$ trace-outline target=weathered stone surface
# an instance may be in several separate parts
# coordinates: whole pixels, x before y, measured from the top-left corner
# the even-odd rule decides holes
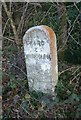
[[[46,26],[42,25],[41,26],[37,26],[33,27],[26,31],[26,32],[23,38],[24,48],[25,57],[26,61],[27,74],[29,86],[30,91],[31,90],[40,91],[44,93],[46,93],[53,94],[55,89],[56,83],[57,85],[58,76],[58,72],[57,57],[57,53],[56,38],[55,34],[52,29]]]

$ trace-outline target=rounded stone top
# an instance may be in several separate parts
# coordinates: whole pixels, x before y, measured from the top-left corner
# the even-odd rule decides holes
[[[41,25],[39,26],[35,26],[28,29],[25,34],[23,38],[24,41],[27,33],[28,35],[31,31],[32,32],[37,29],[38,30],[44,31],[46,35],[50,38],[50,47],[53,47],[54,41],[56,40],[56,36],[53,30],[54,29],[52,29],[49,27],[45,25]]]

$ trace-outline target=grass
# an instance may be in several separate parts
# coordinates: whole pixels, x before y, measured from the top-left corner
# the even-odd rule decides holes
[[[63,71],[66,67],[66,63],[62,69],[61,68],[64,63],[63,64],[59,64],[59,71],[60,71],[58,83],[56,87],[56,91],[57,95],[55,99],[56,100],[49,100],[49,96],[40,92],[36,92],[34,91],[30,92],[28,89],[28,82],[26,76],[22,75],[24,74],[16,68],[14,69],[11,64],[14,64],[14,62],[15,62],[15,67],[17,65],[15,61],[16,54],[17,54],[15,46],[14,49],[12,44],[10,47],[4,46],[3,55],[3,60],[4,58],[3,65],[3,105],[3,120],[11,118],[33,118],[45,118],[43,117],[52,118],[71,118],[69,117],[76,118],[81,117],[81,92],[80,94],[81,87],[81,83],[80,79],[81,77],[80,73],[77,77],[78,72],[79,74],[81,70],[81,69],[76,66],[71,70],[69,69],[63,72]],[[71,67],[74,65],[70,64],[71,65],[67,64],[67,68]],[[18,67],[20,67],[21,63],[20,63]],[[22,59],[21,55],[20,58]],[[25,64],[22,65],[25,66]],[[22,69],[21,67],[20,69]],[[25,70],[24,72],[26,72]]]

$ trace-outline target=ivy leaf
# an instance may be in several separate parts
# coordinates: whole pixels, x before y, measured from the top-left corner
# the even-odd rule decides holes
[[[25,99],[30,100],[31,96],[28,94],[26,94],[25,97]]]
[[[73,101],[79,101],[79,96],[78,98],[77,94],[73,93],[70,97],[70,100]]]

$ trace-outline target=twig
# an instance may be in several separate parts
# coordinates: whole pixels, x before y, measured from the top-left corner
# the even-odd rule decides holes
[[[30,116],[32,116],[22,105],[17,102],[22,109]]]
[[[80,14],[80,11],[77,6],[75,2],[74,1],[74,5]]]
[[[0,37],[1,37],[8,40],[12,42],[13,42],[15,41],[7,37],[0,35]]]
[[[2,35],[3,34],[4,35],[6,27],[10,19],[8,17],[8,19],[5,24],[3,31]]]
[[[18,81],[15,81],[19,84],[17,85],[20,85],[23,90],[29,94],[30,94],[30,91],[28,91],[25,89],[24,88]],[[34,98],[32,98],[38,102],[40,102],[38,99]]]
[[[63,51],[66,45],[68,39],[72,31],[77,20],[79,16],[79,13],[78,15],[74,21],[72,27],[70,27],[71,29],[69,33],[68,31],[68,35],[66,40],[64,44],[63,43],[63,47],[58,50],[58,54],[62,51]]]
[[[80,72],[70,81],[72,82],[79,76],[81,72]]]
[[[42,19],[40,22],[41,24],[45,18],[50,10],[53,6],[52,4],[51,6],[48,10],[46,14]]]
[[[60,75],[69,70],[77,68],[75,67],[71,67],[67,69],[66,69],[61,72],[60,72],[59,76]],[[78,66],[77,65],[77,67],[78,67]]]
[[[81,67],[81,66],[79,67],[78,67],[72,75],[74,75]]]
[[[27,75],[22,69],[17,66],[13,64],[10,64],[13,66],[18,69],[27,77]]]
[[[77,45],[79,45],[81,48],[81,44],[75,40],[73,36],[70,34],[70,36],[74,41],[75,43],[76,41]]]
[[[12,13],[9,11],[8,10],[7,6],[4,0],[3,0],[2,4],[8,17],[10,20],[12,28],[14,35],[16,44],[18,45],[19,41],[18,39],[18,35],[16,29],[16,27],[12,18]]]
[[[70,79],[70,84],[79,76],[81,72],[79,72],[71,81]],[[74,75],[81,67],[81,66],[79,67],[78,67],[76,71],[71,75]]]
[[[21,19],[19,25],[17,29],[17,30],[18,35],[21,28],[21,26],[23,22],[25,15],[26,12],[28,7],[28,3],[27,2],[26,7],[21,17]]]

